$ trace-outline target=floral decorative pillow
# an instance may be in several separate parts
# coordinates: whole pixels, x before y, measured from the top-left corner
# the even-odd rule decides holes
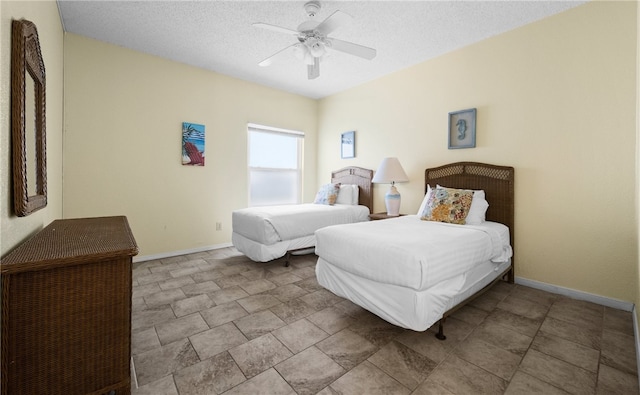
[[[473,198],[473,191],[437,186],[433,192],[421,216],[422,220],[442,222],[457,224],[465,224],[465,220],[470,209]]]
[[[316,195],[314,202],[316,204],[320,204],[331,205],[335,204],[338,195],[340,184],[324,184],[319,190]]]

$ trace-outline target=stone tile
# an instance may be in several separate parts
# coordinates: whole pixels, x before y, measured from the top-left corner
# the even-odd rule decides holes
[[[191,277],[187,276],[182,276],[184,277],[172,278],[162,281],[158,283],[159,287],[163,290],[168,290],[182,287],[189,284],[194,284],[195,282]]]
[[[149,283],[151,284],[133,286],[132,291],[132,298],[137,299],[135,298],[140,298],[145,296],[159,292],[162,290],[157,283]]]
[[[268,309],[281,303],[278,299],[270,295],[254,295],[243,298],[238,300],[238,303],[246,310],[250,313],[252,313],[267,309]]]
[[[540,321],[518,315],[508,311],[497,308],[486,319],[501,325],[506,326],[520,333],[533,338],[536,334],[541,325]]]
[[[138,276],[136,279],[139,285],[145,285],[153,283],[157,283],[171,278],[171,275],[167,272],[162,272],[158,273],[150,273],[152,274]]]
[[[325,288],[320,285],[317,281],[316,277],[314,276],[302,281],[295,283],[298,286],[308,292],[314,292],[320,290],[324,290]]]
[[[211,281],[224,277],[224,274],[217,270],[207,270],[201,269],[201,271],[193,274],[190,277],[197,283]]]
[[[603,327],[604,307],[593,303],[567,298],[558,299],[550,308],[548,316],[557,319],[585,328],[592,329],[596,331],[601,331]]]
[[[169,271],[178,269],[180,267],[177,261],[176,263],[168,263],[155,266],[151,268],[150,269],[151,273],[168,273]]]
[[[266,294],[276,297],[280,301],[284,302],[306,295],[308,291],[306,291],[294,284],[289,284],[280,286],[271,290],[266,292]]]
[[[600,331],[569,323],[565,321],[556,319],[551,317],[547,317],[540,328],[540,332],[548,335],[555,336],[598,350],[601,348],[601,336],[602,332]]]
[[[287,323],[291,323],[297,321],[310,315],[316,312],[315,309],[299,299],[293,299],[289,301],[270,308],[270,310],[280,318]]]
[[[249,281],[246,278],[239,274],[235,274],[233,275],[226,275],[222,277],[215,279],[216,284],[221,288],[227,288],[239,285]],[[225,269],[216,269],[221,272]]]
[[[268,369],[294,355],[270,333],[230,349],[229,352],[248,379]]]
[[[432,372],[427,381],[435,383],[456,394],[502,394],[505,390],[508,382],[454,355],[451,355]]]
[[[368,358],[368,361],[372,363],[389,375],[411,390],[416,389],[420,383],[426,379],[431,372],[437,365],[437,363],[400,343],[393,341]]]
[[[264,310],[241,318],[234,321],[235,324],[249,340],[254,339],[282,327],[287,324],[275,315],[275,314],[268,310]]]
[[[537,321],[542,321],[545,317],[549,309],[549,308],[527,300],[511,295],[498,304],[498,308],[505,310],[517,315]]]
[[[633,319],[633,313],[621,310],[605,307],[604,310],[604,319],[603,328],[606,330],[618,332],[630,336],[634,336]]]
[[[304,296],[299,298],[309,305],[313,307],[318,311],[328,307],[330,307],[342,301],[343,299],[328,291],[324,289],[320,289]]]
[[[253,295],[257,294],[274,289],[277,286],[272,282],[265,279],[254,280],[250,281],[240,284],[240,287],[245,290],[248,294]]]
[[[308,278],[315,277],[316,273],[315,272],[315,267],[307,266],[305,267],[297,268],[293,270],[292,271],[291,273],[296,276],[302,279],[306,279]]]
[[[293,388],[299,395],[308,395],[315,394],[338,378],[346,371],[330,358],[313,346],[276,365],[275,368],[282,376]]]
[[[569,393],[527,374],[520,371],[517,371],[508,386],[505,395],[537,394],[552,395],[567,395]]]
[[[197,334],[189,338],[193,346],[201,360],[207,359],[220,353],[228,350],[234,347],[247,342],[248,340],[236,327],[233,323],[228,323]]]
[[[223,395],[245,395],[249,394],[254,395],[298,395],[291,387],[272,367],[228,391]]]
[[[597,390],[596,394],[639,394],[638,376],[634,374],[630,374],[616,369],[603,364],[601,364],[599,368]]]
[[[169,257],[165,258],[162,258],[161,261],[163,265],[168,265],[181,262],[185,262],[188,260],[185,255],[180,255],[178,256]]]
[[[269,277],[270,281],[278,286],[294,283],[302,280],[302,278],[297,276],[298,275],[293,274],[293,272],[286,272],[288,273],[284,273]]]
[[[325,332],[304,318],[300,320],[280,328],[273,331],[273,335],[285,345],[290,350],[295,354],[328,337],[329,335]]]
[[[205,295],[201,295],[190,297],[185,299],[179,300],[171,304],[172,309],[177,317],[181,317],[192,313],[207,309],[213,306],[214,302],[210,299],[208,295],[204,294]]]
[[[482,295],[473,300],[469,302],[469,305],[480,309],[489,312],[493,311],[497,306],[505,297],[503,293],[492,291],[494,290],[489,290]]]
[[[535,350],[530,350],[525,356],[520,367],[521,371],[564,390],[573,394],[586,394],[595,392],[596,374],[555,358],[539,352]]]
[[[248,315],[248,313],[235,301],[233,301],[201,311],[201,314],[203,318],[211,328],[227,323]]]
[[[195,313],[180,318],[157,325],[156,328],[161,344],[165,345],[201,332],[210,329],[199,313]]]
[[[197,394],[201,395],[214,394],[219,394],[247,380],[231,356],[228,352],[223,352],[203,361],[190,366],[174,373],[174,379],[180,394],[185,395]]]
[[[517,285],[513,293],[515,295],[522,299],[526,299],[527,300],[544,306],[549,307],[562,297],[558,295],[533,288],[521,285]]]
[[[472,306],[466,305],[454,312],[451,316],[459,320],[467,322],[474,325],[478,325],[485,320],[489,313],[481,309]]]
[[[242,265],[228,265],[225,267],[221,267],[217,269],[227,277],[237,277],[242,280],[246,281],[245,277],[240,276],[240,273],[249,270],[249,269]]]
[[[267,276],[271,274],[270,272],[263,268],[258,268],[250,270],[239,273],[248,280],[251,281],[262,279],[266,279],[268,277]]]
[[[138,311],[145,310],[147,309],[147,306],[145,302],[143,297],[132,297],[132,312],[134,313]]]
[[[505,380],[509,381],[515,372],[523,356],[515,354],[483,341],[476,337],[471,336],[456,349],[455,354],[466,361],[484,369]]]
[[[243,298],[249,296],[245,291],[238,286],[233,286],[235,287],[231,287],[210,293],[209,295],[216,305],[220,305],[225,303]]]
[[[378,350],[376,346],[362,337],[347,329],[345,329],[337,333],[318,343],[316,347],[322,351],[340,365],[347,370],[351,369],[366,359]]]
[[[402,385],[375,366],[369,362],[364,361],[331,384],[330,388],[334,391],[340,394],[356,394],[379,395],[400,395],[409,394],[410,390]]]
[[[541,332],[534,340],[531,348],[556,358],[572,364],[597,374],[600,355],[599,351],[556,336],[549,336]]]
[[[136,389],[132,389],[131,395],[178,395],[178,392],[174,383],[173,377],[170,375],[164,377],[153,382],[147,384]]]
[[[154,326],[160,323],[175,319],[176,317],[170,306],[164,305],[156,308],[150,308],[145,310],[139,311],[132,315],[132,331],[134,331]]]
[[[618,332],[605,330],[603,332],[601,352],[601,362],[604,364],[624,372],[637,375],[637,363],[634,337]]]
[[[181,288],[185,294],[185,295],[189,296],[193,296],[205,294],[214,292],[221,289],[216,283],[212,281],[205,281],[203,282],[194,283],[186,285]]]
[[[522,356],[526,353],[534,338],[522,334],[508,327],[496,323],[492,320],[488,320],[478,327],[470,337],[476,338],[508,351],[515,354]]]
[[[160,348],[151,350],[134,356],[134,363],[137,375],[137,380],[140,387],[144,386],[176,371],[196,363],[200,361],[197,355],[188,339],[182,339],[182,340],[166,345]]]
[[[139,331],[132,332],[131,339],[132,355],[136,355],[154,349],[161,347],[155,328],[152,327],[147,329]]]
[[[286,266],[284,265],[284,261],[281,262],[273,262],[275,263],[269,266],[268,265],[268,270],[272,273],[276,275],[282,274],[293,271],[293,266]]]
[[[429,380],[426,380],[414,391],[410,395],[456,395],[445,388],[440,385]]]
[[[308,319],[329,334],[334,334],[348,327],[356,322],[355,319],[348,315],[344,310],[334,306],[332,306],[317,312],[309,316]]]
[[[178,289],[171,289],[163,291],[148,295],[144,297],[146,303],[148,307],[156,307],[170,304],[178,300],[185,299],[186,296],[181,289],[177,288]]]
[[[393,325],[372,314],[363,317],[352,324],[348,329],[361,336],[378,347],[382,347],[388,343],[394,338],[405,331],[404,329]]]

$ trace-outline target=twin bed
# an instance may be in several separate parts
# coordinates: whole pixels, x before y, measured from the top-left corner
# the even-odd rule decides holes
[[[315,246],[315,231],[326,226],[357,222],[368,221],[372,206],[372,170],[358,167],[347,167],[331,173],[331,184],[340,184],[337,204],[307,204],[255,207],[237,210],[232,213],[232,244],[241,252],[254,261],[265,262],[287,256],[286,265],[290,253],[298,251],[312,250]]]
[[[425,170],[426,191],[436,192],[438,185],[450,188],[484,191],[489,206],[485,214],[485,219],[462,225],[421,219],[423,213],[378,221],[321,228],[316,233],[316,253],[319,257],[316,267],[318,283],[336,294],[350,300],[395,325],[417,331],[424,331],[440,320],[438,338],[444,340],[443,327],[444,319],[455,310],[503,277],[513,283],[513,274],[514,168],[469,162],[460,162]]]
[[[328,215],[344,208],[326,205],[310,205],[322,207],[300,207],[247,209],[234,212],[233,245],[255,261],[271,261],[292,251],[314,247],[317,256],[316,273],[319,284],[337,295],[346,298],[395,325],[417,331],[424,331],[439,321],[438,338],[444,340],[443,325],[446,317],[501,279],[514,282],[513,248],[514,240],[514,168],[471,162],[459,162],[425,170],[425,198],[418,213],[380,221],[367,221],[372,205],[371,170],[354,167],[342,169],[332,174],[332,182],[359,186],[359,204],[352,207],[364,206],[365,218],[342,214]],[[443,193],[457,196],[456,205],[466,198],[469,214],[456,223],[456,214],[451,209],[452,205],[436,206]],[[447,207],[449,219],[436,216],[438,207]],[[324,221],[309,220],[314,215]],[[280,216],[289,217],[285,220],[276,219]]]

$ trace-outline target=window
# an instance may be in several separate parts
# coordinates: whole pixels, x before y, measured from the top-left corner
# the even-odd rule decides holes
[[[249,123],[248,130],[249,206],[260,206],[286,204],[296,204],[301,202],[302,176],[302,151],[304,134],[300,132],[273,128]]]

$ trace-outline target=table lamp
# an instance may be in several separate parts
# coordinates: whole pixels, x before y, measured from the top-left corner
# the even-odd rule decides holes
[[[388,216],[399,216],[401,197],[395,186],[395,182],[407,182],[409,180],[399,161],[396,157],[389,157],[383,159],[372,180],[373,183],[391,183],[391,187],[385,196],[385,203]]]

